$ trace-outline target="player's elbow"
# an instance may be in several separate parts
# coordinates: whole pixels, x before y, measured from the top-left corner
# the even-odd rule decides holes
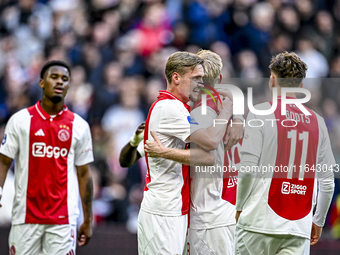
[[[120,157],[119,162],[121,167],[125,168],[130,167],[130,165],[122,159]]]
[[[218,146],[220,141],[217,141],[216,139],[216,141],[212,139],[207,140],[204,144],[204,145],[201,146],[204,150],[209,151],[216,150]]]
[[[131,166],[132,164],[131,160],[129,161],[128,162],[127,157],[123,156],[125,155],[120,154],[119,161],[121,167],[126,168]]]

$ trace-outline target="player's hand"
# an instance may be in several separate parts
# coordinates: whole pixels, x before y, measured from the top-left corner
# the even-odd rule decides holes
[[[316,244],[318,241],[321,235],[322,231],[322,227],[317,226],[316,224],[312,223],[312,227],[311,234],[310,244],[311,246]]]
[[[155,133],[156,132],[150,131],[151,134],[154,139],[154,141],[146,140],[144,148],[145,152],[147,153],[149,157],[160,157],[164,151],[165,149],[165,148],[160,140]]]
[[[219,112],[222,113],[220,112],[224,111],[231,116],[233,107],[233,104],[231,100],[227,97],[221,97],[222,102],[222,106],[221,104],[219,100],[218,99],[217,107]]]
[[[92,235],[92,226],[90,222],[89,223],[83,222],[79,229],[78,238],[78,244],[79,246],[83,246],[87,244],[89,241]]]
[[[243,123],[240,119],[237,119],[233,120],[233,126],[229,125],[227,129],[227,132],[224,139],[225,151],[227,151],[239,142],[239,140],[243,138]]]
[[[144,122],[140,124],[137,128],[135,132],[135,135],[139,135],[140,133],[144,131],[145,127],[145,122]]]
[[[233,103],[233,97],[231,91],[228,89],[217,89],[217,90],[219,94],[220,95],[224,97],[228,97]]]
[[[237,211],[235,216],[236,222],[237,223],[241,213],[243,212],[241,211]]]

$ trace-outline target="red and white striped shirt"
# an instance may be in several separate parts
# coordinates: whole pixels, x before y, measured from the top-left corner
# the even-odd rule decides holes
[[[189,210],[189,167],[168,159],[149,157],[145,152],[145,157],[148,169],[146,176],[144,195],[141,206],[141,210],[154,214],[169,216],[178,216],[187,214]],[[144,141],[153,139],[150,133],[151,130],[155,132],[165,147],[182,149],[186,148],[187,139],[190,135],[190,120],[189,115],[190,107],[170,93],[166,91],[161,91],[157,101],[151,107],[146,121],[144,134]]]
[[[79,166],[87,164],[93,161],[92,144],[90,130],[87,122],[77,115],[65,108],[55,116],[51,116],[42,109],[39,101],[35,105],[20,111],[12,116],[6,126],[4,139],[0,149],[0,153],[8,157],[15,159],[15,193],[12,216],[12,224],[21,224],[25,223],[42,224],[75,224],[79,213],[78,204],[79,193],[77,175],[75,166]]]
[[[240,154],[247,154],[254,155],[259,158],[258,164],[259,170],[255,175],[250,195],[246,197],[239,195],[243,190],[249,188],[242,184],[240,179],[238,184],[236,209],[242,211],[239,219],[238,226],[250,231],[272,234],[289,234],[309,238],[312,224],[313,208],[316,201],[316,184],[315,179],[320,177],[321,167],[326,166],[326,171],[331,171],[330,167],[336,165],[331,149],[327,129],[323,118],[307,108],[311,115],[305,115],[294,105],[287,105],[286,115],[281,116],[281,100],[279,96],[277,108],[274,113],[264,116],[256,115],[250,112],[247,118],[247,124]],[[263,103],[255,107],[260,110],[265,110],[271,108],[271,103]],[[330,180],[330,190],[332,187],[332,172],[327,175]],[[241,171],[251,171],[243,168],[248,167],[241,162]],[[321,216],[325,218],[326,214]]]

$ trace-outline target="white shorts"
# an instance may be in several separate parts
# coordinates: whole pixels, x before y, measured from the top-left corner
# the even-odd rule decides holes
[[[234,254],[235,225],[231,225],[229,226],[221,227],[209,229],[198,230],[189,228],[188,235],[188,255],[219,255],[221,254],[226,255],[230,255]]]
[[[76,236],[76,225],[54,225],[32,224],[22,224],[18,225],[12,225],[11,230],[9,236],[9,241],[10,255],[38,255],[42,254],[51,255],[74,255],[75,253],[77,239]]]
[[[186,249],[186,238],[187,226],[188,222],[187,215],[172,217],[157,215],[148,213],[142,210],[140,210],[138,218],[138,254],[140,255],[175,254],[181,255],[185,253]]]
[[[290,235],[284,235],[264,234],[255,232],[251,232],[237,227],[236,234],[236,255],[272,255],[276,254],[281,255],[308,255],[310,251],[310,240],[306,238],[299,237]]]

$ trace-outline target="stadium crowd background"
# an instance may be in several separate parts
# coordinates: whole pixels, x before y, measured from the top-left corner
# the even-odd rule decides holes
[[[89,122],[92,133],[95,160],[91,167],[95,185],[93,209],[97,225],[118,222],[125,225],[130,232],[135,233],[137,229],[137,217],[142,195],[146,167],[143,159],[129,169],[121,168],[118,161],[120,149],[127,143],[138,125],[145,120],[149,107],[158,95],[158,90],[167,88],[164,73],[165,62],[172,52],[184,50],[196,53],[200,48],[212,50],[221,56],[224,64],[223,73],[224,77],[246,78],[250,81],[270,77],[268,66],[271,56],[283,50],[294,51],[308,64],[307,76],[312,82],[305,81],[313,96],[309,106],[324,117],[329,130],[336,162],[340,164],[340,118],[339,114],[340,90],[340,0],[269,0],[265,1],[247,0],[167,0],[1,0],[0,7],[0,134],[2,138],[5,125],[11,115],[22,108],[32,105],[40,98],[39,73],[42,66],[47,60],[58,59],[70,63],[72,70],[72,83],[66,99],[66,105]],[[339,179],[336,179],[336,190],[326,226],[333,234],[325,237],[340,238],[340,210]],[[268,86],[251,81],[247,86],[254,86],[258,101],[268,97]],[[10,224],[10,205],[5,203],[6,210],[1,208],[0,224]]]

